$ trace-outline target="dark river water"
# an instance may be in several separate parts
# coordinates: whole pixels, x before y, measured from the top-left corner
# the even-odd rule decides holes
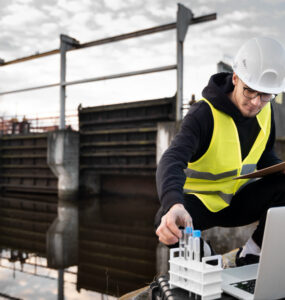
[[[64,293],[64,299],[94,299],[109,300],[116,299],[126,293],[143,287],[149,284],[155,275],[155,251],[157,242],[153,227],[153,218],[156,208],[153,204],[153,199],[130,197],[116,197],[106,196],[99,198],[81,199],[75,204],[60,204],[60,210],[57,202],[49,199],[24,198],[7,196],[0,199],[0,250],[1,254],[0,263],[0,299],[61,299]],[[57,252],[52,251],[47,246],[47,232],[58,217],[69,233],[63,242],[61,255],[66,258],[72,254],[77,260],[65,268],[63,273],[55,267],[48,268],[48,259],[54,259],[51,254],[57,256]],[[64,284],[62,280],[62,274],[64,274]]]

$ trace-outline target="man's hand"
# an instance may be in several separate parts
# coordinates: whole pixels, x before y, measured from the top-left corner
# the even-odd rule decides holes
[[[181,238],[181,231],[179,230],[179,226],[183,226],[184,227],[189,226],[193,227],[192,220],[191,216],[190,215],[187,211],[182,204],[174,204],[166,214],[162,217],[160,226],[157,228],[156,233],[162,243],[169,245],[177,243],[179,238]]]

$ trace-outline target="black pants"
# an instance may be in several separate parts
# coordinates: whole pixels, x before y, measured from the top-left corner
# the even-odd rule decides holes
[[[260,248],[262,243],[267,211],[270,207],[285,206],[285,175],[281,174],[276,175],[270,175],[247,185],[236,194],[232,199],[230,206],[227,207],[218,212],[210,212],[199,199],[193,195],[185,195],[185,207],[190,214],[193,220],[193,225],[195,229],[205,230],[216,226],[225,227],[233,227],[246,225],[259,220],[259,224],[253,234],[252,238]],[[280,234],[284,229],[280,227]]]

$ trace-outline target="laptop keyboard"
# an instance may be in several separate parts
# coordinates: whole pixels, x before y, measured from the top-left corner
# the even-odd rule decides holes
[[[251,279],[253,280],[249,280],[235,283],[230,284],[237,288],[239,288],[243,290],[252,294],[254,294],[255,285],[256,281],[256,279]]]

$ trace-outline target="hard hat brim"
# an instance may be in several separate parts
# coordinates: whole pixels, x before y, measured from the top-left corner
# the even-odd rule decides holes
[[[279,87],[275,88],[271,87],[265,88],[267,87],[257,85],[257,84],[252,83],[248,83],[247,80],[240,75],[234,70],[234,71],[241,80],[250,88],[256,91],[269,94],[278,94],[282,92],[283,92],[285,87]]]

